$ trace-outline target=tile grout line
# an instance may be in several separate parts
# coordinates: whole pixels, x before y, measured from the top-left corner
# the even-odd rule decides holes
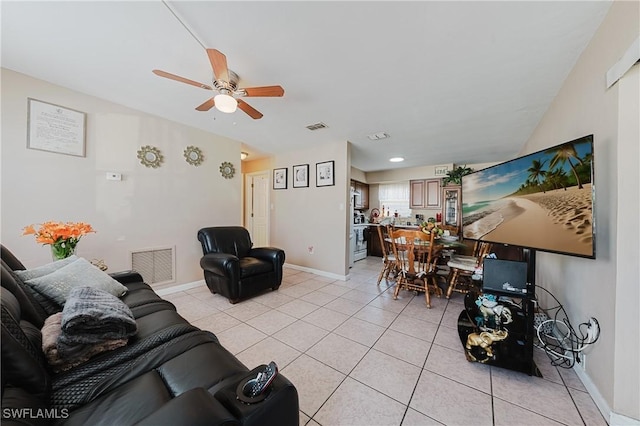
[[[286,347],[294,350],[299,353],[289,361],[288,366],[300,359],[303,354],[326,367],[344,376],[311,416],[300,409],[300,413],[309,418],[308,423],[314,422],[320,424],[314,417],[322,410],[337,391],[345,382],[348,377],[359,384],[404,406],[404,411],[399,424],[402,424],[409,412],[411,402],[416,395],[418,384],[426,371],[437,375],[476,391],[487,393],[474,387],[458,381],[426,368],[427,362],[434,349],[434,345],[448,349],[453,349],[436,342],[436,337],[446,328],[449,334],[454,327],[447,327],[443,322],[448,310],[454,308],[454,304],[459,304],[457,300],[453,301],[448,299],[445,300],[444,308],[439,318],[438,322],[428,320],[424,320],[422,316],[415,318],[437,326],[432,339],[429,343],[428,349],[421,367],[408,361],[403,361],[420,369],[417,379],[407,403],[405,404],[387,394],[372,387],[351,376],[355,370],[365,357],[370,354],[383,335],[390,330],[408,336],[415,337],[405,333],[401,330],[394,330],[390,328],[398,318],[403,314],[407,314],[410,306],[417,296],[412,294],[410,300],[397,312],[394,310],[387,310],[379,306],[372,306],[371,304],[382,298],[388,297],[393,291],[395,284],[389,286],[388,283],[382,282],[378,286],[378,291],[373,298],[360,307],[354,312],[348,315],[343,312],[338,311],[326,306],[335,300],[341,299],[352,302],[359,303],[363,303],[359,300],[354,300],[344,297],[345,294],[354,291],[373,294],[362,289],[366,286],[376,285],[377,273],[374,277],[373,268],[368,268],[365,264],[365,268],[352,276],[353,286],[342,285],[338,280],[330,281],[318,281],[322,286],[300,296],[293,297],[285,293],[282,293],[292,298],[288,303],[294,301],[302,301],[313,304],[315,308],[300,318],[289,315],[296,320],[289,325],[294,324],[300,321],[304,323],[314,325],[304,319],[308,316],[322,308],[345,315],[345,320],[331,330],[321,329],[327,333],[303,352],[276,338],[274,334],[287,327],[288,325],[271,334],[265,333],[246,323],[253,318],[239,322],[261,333],[266,334],[264,338],[239,352],[238,355],[244,352],[271,337],[276,341]],[[363,321],[367,324],[374,325],[382,328],[382,332],[371,344],[367,344],[365,353],[346,374],[320,360],[312,356],[308,353],[311,349],[331,335],[335,335],[361,345],[363,344],[348,337],[343,336],[335,332],[341,325],[354,318]],[[507,401],[494,395],[495,385],[494,377],[496,370],[491,366],[489,366],[489,393],[491,397],[491,406],[492,424],[495,426],[497,421],[496,416],[496,407],[495,403],[499,400],[505,403],[561,424],[565,422],[547,416],[525,407]],[[335,297],[334,299],[322,305],[318,305],[302,298],[313,292],[320,290],[329,285],[333,285],[343,287],[348,290],[338,296],[328,293],[324,293]],[[379,323],[373,322],[368,319],[355,317],[368,307],[379,309],[382,311],[395,315],[393,319],[387,325],[383,326]],[[558,374],[562,383],[560,383],[547,379],[548,382],[555,384],[561,384],[571,399],[571,404],[578,413],[583,424],[587,424],[586,418],[581,411],[573,394],[571,394],[567,379],[562,374]],[[302,280],[289,285],[284,288],[293,287],[302,284],[314,279],[313,274],[306,274]],[[287,313],[277,310],[281,305],[275,308],[255,300],[258,303],[272,311],[276,311],[283,314],[288,315]],[[185,292],[181,293],[199,300],[198,295]],[[429,419],[436,420],[430,416],[418,410],[415,411]],[[217,313],[226,313],[225,311],[216,307]],[[384,351],[376,350],[388,356],[394,357]],[[459,308],[464,310],[464,305],[460,304]],[[204,315],[203,319],[214,314]],[[379,289],[386,284],[386,289]],[[380,318],[372,314],[374,319]],[[226,314],[233,318],[238,320],[230,314]],[[444,343],[453,343],[447,340]],[[373,273],[368,273],[369,269]],[[416,337],[415,338],[419,340],[423,340]],[[445,336],[449,338],[452,336]]]

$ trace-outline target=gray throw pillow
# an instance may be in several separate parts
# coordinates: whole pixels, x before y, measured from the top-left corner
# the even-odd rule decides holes
[[[106,273],[102,271],[83,258],[79,258],[74,261],[52,273],[39,277],[24,281],[28,285],[32,287],[40,293],[54,300],[60,305],[64,305],[71,289],[81,286],[87,286],[97,288],[105,291],[117,297],[122,297],[127,292],[127,288],[114,279]]]
[[[72,255],[64,259],[52,262],[41,266],[36,268],[25,270],[17,270],[13,272],[22,280],[22,282],[47,275],[56,271],[74,262],[80,258],[76,255]]]

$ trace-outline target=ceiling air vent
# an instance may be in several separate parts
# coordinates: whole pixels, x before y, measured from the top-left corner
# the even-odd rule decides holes
[[[321,122],[306,126],[306,128],[312,131],[313,131],[326,128],[328,127],[327,125]]]
[[[388,138],[390,135],[384,132],[378,132],[378,133],[367,135],[367,137],[371,140],[379,140]]]

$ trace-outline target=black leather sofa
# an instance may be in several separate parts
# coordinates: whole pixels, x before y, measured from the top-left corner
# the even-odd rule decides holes
[[[203,253],[200,264],[204,271],[205,282],[212,293],[220,293],[234,303],[270,288],[275,291],[281,285],[285,255],[283,250],[273,247],[254,247],[247,229],[239,226],[228,226],[226,227],[209,227],[200,229],[197,236],[202,245]]]
[[[130,307],[137,324],[137,332],[124,347],[97,355],[84,364],[60,373],[54,373],[46,363],[41,346],[42,337],[40,330],[47,316],[43,307],[34,297],[33,292],[11,272],[25,267],[6,248],[2,246],[2,296],[2,424],[75,425],[297,425],[299,421],[298,394],[292,383],[279,374],[265,394],[251,403],[241,402],[236,393],[243,383],[257,374],[258,367],[251,371],[221,345],[215,335],[192,326],[176,312],[174,305],[162,299],[133,271],[111,275],[128,288],[128,293],[120,299]]]

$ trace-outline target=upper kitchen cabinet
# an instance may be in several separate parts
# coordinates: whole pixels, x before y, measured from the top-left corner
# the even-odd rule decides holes
[[[423,179],[419,180],[410,180],[410,208],[415,209],[435,209],[441,207],[441,179]]]
[[[369,209],[369,185],[358,181],[352,180],[351,183],[351,187],[356,193],[360,195],[359,197],[356,197],[356,203],[354,206],[355,209],[361,210],[365,210]]]

